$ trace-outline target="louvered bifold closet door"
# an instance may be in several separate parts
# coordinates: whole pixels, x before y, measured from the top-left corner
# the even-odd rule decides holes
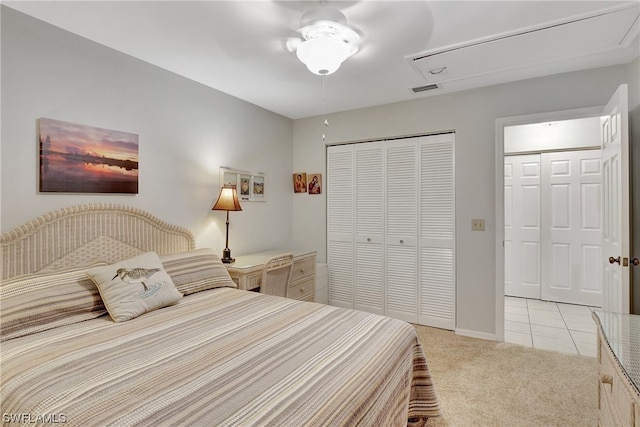
[[[329,267],[329,304],[381,314],[415,323],[455,330],[455,237],[454,134],[439,135],[327,147],[327,256]]]
[[[418,264],[417,255],[418,217],[418,193],[417,148],[415,139],[391,141],[387,144],[386,157],[386,227],[385,250],[386,284],[385,295],[386,299],[385,314],[389,316],[410,322],[416,323],[418,319]]]
[[[455,225],[454,134],[445,134],[423,137],[419,143],[420,179],[420,284],[419,288],[420,296],[419,319],[417,323],[447,329],[455,329]]]
[[[354,217],[355,213],[354,204],[354,150],[352,145],[329,147],[327,151],[327,181],[326,185],[327,203],[327,258],[329,269],[329,304],[335,306],[353,308],[354,282]]]
[[[356,213],[355,218],[356,235],[355,240],[355,300],[354,309],[380,314],[384,314],[384,263],[380,261],[384,258],[384,184],[385,180],[384,163],[384,145],[381,141],[363,144],[355,144],[355,190]]]

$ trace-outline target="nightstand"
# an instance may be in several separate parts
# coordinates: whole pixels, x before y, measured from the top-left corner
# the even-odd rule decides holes
[[[290,288],[290,298],[307,301],[314,301],[315,291],[316,269],[316,252],[312,251],[283,249],[276,249],[259,253],[237,256],[234,263],[226,264],[225,265],[233,281],[237,284],[239,289],[247,290],[251,290],[259,288],[261,284],[263,263],[269,258],[276,255],[290,252],[294,254],[294,260]]]

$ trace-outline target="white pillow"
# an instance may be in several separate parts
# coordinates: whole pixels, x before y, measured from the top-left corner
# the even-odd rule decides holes
[[[174,304],[180,300],[183,296],[176,288],[172,280],[163,268],[158,255],[154,252],[148,252],[141,255],[107,266],[95,267],[87,270],[87,274],[97,286],[105,306],[114,321],[119,322],[129,320],[152,310]]]

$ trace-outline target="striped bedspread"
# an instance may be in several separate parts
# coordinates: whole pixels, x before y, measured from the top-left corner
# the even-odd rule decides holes
[[[440,410],[422,348],[412,326],[400,321],[360,312],[226,288],[220,288],[188,295],[174,306],[164,308],[123,323],[114,323],[106,316],[3,342],[1,349],[1,409],[3,425],[64,424],[68,426],[350,426],[406,426],[408,418],[423,418],[438,415]]]

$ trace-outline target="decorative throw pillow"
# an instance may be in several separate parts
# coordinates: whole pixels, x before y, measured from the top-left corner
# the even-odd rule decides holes
[[[232,280],[226,268],[216,253],[210,248],[203,248],[185,252],[167,255],[161,255],[160,259],[166,271],[173,281],[177,289],[185,295],[209,289],[221,287],[238,287]]]
[[[119,322],[129,320],[147,312],[176,303],[182,298],[182,294],[176,289],[171,279],[164,269],[157,254],[153,252],[148,252],[144,254],[107,266],[88,269],[87,274],[97,286],[107,310],[114,321]]]
[[[87,277],[85,269],[74,271],[65,271],[54,274],[25,276],[0,281],[0,341],[11,339],[50,329],[91,319],[104,315],[106,311],[97,289],[93,282]]]

